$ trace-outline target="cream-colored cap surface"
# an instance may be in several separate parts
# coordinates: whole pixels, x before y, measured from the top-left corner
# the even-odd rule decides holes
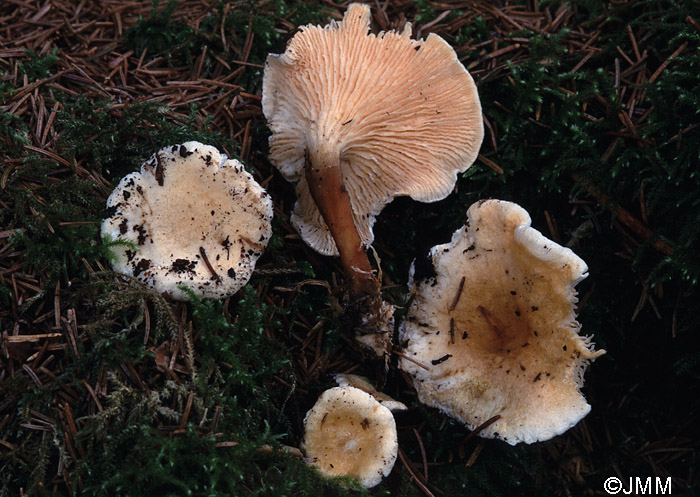
[[[546,440],[569,429],[589,412],[590,407],[580,391],[586,366],[605,351],[595,351],[589,338],[579,335],[580,327],[575,315],[576,293],[573,287],[589,273],[586,264],[569,249],[556,244],[531,227],[530,215],[516,203],[487,199],[469,207],[467,225],[455,232],[450,243],[433,247],[428,255],[436,273],[416,282],[413,268],[410,285],[413,301],[400,328],[400,341],[405,355],[426,366],[427,370],[403,358],[399,367],[412,376],[420,401],[443,411],[474,429],[496,415],[501,417],[479,433],[484,437],[501,439],[511,444]]]
[[[183,285],[202,298],[222,298],[233,294],[248,282],[258,259],[271,237],[272,202],[269,196],[237,160],[227,159],[214,147],[193,141],[163,148],[142,165],[141,170],[124,177],[107,200],[107,216],[102,225],[102,236],[114,240],[118,239],[131,242],[134,247],[114,246],[114,270],[134,277],[160,292],[167,293],[177,300],[186,300],[188,295],[177,287]]]
[[[394,399],[390,396],[377,390],[375,386],[365,377],[358,375],[347,373],[341,373],[334,376],[337,384],[342,387],[350,386],[361,390],[371,395],[381,404],[386,407],[391,411],[400,411],[407,410],[406,405],[401,402]]]
[[[341,476],[351,476],[364,486],[370,488],[376,486],[393,469],[398,453],[398,439],[395,421],[391,411],[379,403],[372,395],[357,388],[347,386],[332,388],[323,392],[312,409],[307,412],[304,422],[305,432],[301,447],[305,454],[318,468],[321,473],[328,477]]]
[[[352,206],[354,221],[363,243],[367,246],[374,240],[372,228],[379,211],[396,196],[407,195],[416,200],[428,202],[442,199],[452,191],[458,173],[467,169],[476,159],[483,137],[481,108],[474,82],[452,48],[439,36],[431,34],[424,40],[412,40],[409,22],[402,32],[369,33],[370,7],[363,4],[350,4],[341,22],[332,22],[325,27],[306,25],[289,42],[285,54],[268,56],[264,73],[262,105],[270,130],[270,159],[288,180],[297,184],[297,202],[291,220],[309,246],[323,254],[337,256],[337,248],[319,211],[311,197],[304,173],[304,166],[307,154],[316,166],[331,158],[340,156],[340,165]]]

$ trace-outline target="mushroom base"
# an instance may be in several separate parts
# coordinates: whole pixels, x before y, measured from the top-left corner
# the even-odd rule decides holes
[[[393,306],[387,303],[379,295],[362,297],[352,300],[345,308],[341,317],[341,331],[352,341],[360,345],[362,349],[371,351],[378,357],[384,359],[386,369],[388,365],[388,361],[393,342],[392,338],[395,327],[393,314],[395,310]]]

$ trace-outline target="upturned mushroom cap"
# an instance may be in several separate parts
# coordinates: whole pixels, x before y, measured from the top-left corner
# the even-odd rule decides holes
[[[140,171],[125,176],[107,200],[106,218],[102,225],[102,236],[132,242],[136,249],[120,246],[114,248],[114,270],[134,277],[160,292],[167,293],[177,300],[187,300],[188,295],[177,287],[183,285],[202,298],[222,298],[233,294],[248,282],[257,261],[271,237],[272,202],[269,196],[237,160],[228,159],[213,147],[192,141],[162,149],[143,164]]]
[[[398,439],[395,421],[391,411],[382,405],[371,395],[357,388],[348,386],[331,388],[323,393],[311,410],[307,412],[304,422],[305,432],[302,444],[302,449],[318,468],[321,473],[328,477],[343,476],[350,476],[357,479],[359,483],[368,488],[374,487],[392,471],[398,452]]]
[[[355,226],[365,247],[373,242],[372,226],[379,211],[396,196],[406,195],[423,202],[439,201],[452,191],[458,173],[467,169],[476,159],[483,137],[481,108],[474,82],[452,48],[439,36],[431,34],[424,40],[412,40],[409,22],[402,32],[388,31],[377,35],[369,33],[370,10],[368,5],[350,4],[341,22],[332,22],[324,27],[308,25],[301,28],[282,55],[270,54],[267,59],[263,83],[262,107],[272,133],[270,140],[270,159],[289,181],[297,183],[297,202],[291,219],[305,241],[321,254],[338,255],[336,245],[310,193],[304,171],[307,153],[315,167],[340,158],[340,166],[352,207]]]
[[[478,433],[484,437],[501,439],[511,444],[546,440],[569,429],[589,412],[590,407],[580,391],[586,366],[605,351],[595,351],[589,338],[581,336],[575,312],[576,294],[574,286],[587,275],[587,265],[569,249],[556,244],[531,227],[529,214],[517,204],[496,200],[477,202],[469,208],[467,225],[455,232],[450,243],[433,247],[429,253],[429,270],[411,270],[411,290],[414,300],[400,329],[400,342],[404,348],[403,354],[424,366],[402,359],[399,367],[412,375],[421,403],[436,407],[474,429],[496,415],[501,417]]]

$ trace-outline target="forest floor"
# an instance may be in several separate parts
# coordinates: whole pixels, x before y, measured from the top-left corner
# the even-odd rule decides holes
[[[336,303],[343,277],[337,259],[319,255],[304,244],[289,221],[296,194],[267,158],[269,133],[261,107],[262,76],[267,53],[281,53],[300,25],[341,19],[347,3],[280,0],[158,2],[134,1],[4,0],[0,10],[0,495],[342,495],[364,493],[322,479],[299,459],[276,448],[300,446],[304,415],[337,373],[351,372],[372,377],[381,368],[348,346],[339,329]],[[481,198],[498,198],[519,203],[529,211],[535,228],[554,241],[570,247],[587,262],[591,275],[578,286],[581,330],[608,353],[590,366],[583,391],[593,411],[572,429],[550,441],[516,446],[480,438],[438,411],[421,406],[409,379],[391,358],[383,389],[410,407],[396,416],[401,450],[394,471],[371,495],[607,495],[603,483],[609,478],[669,481],[674,495],[699,495],[700,441],[700,262],[700,83],[700,7],[693,1],[388,0],[371,2],[374,31],[401,29],[410,20],[416,39],[436,32],[452,46],[477,83],[484,114],[485,140],[475,165],[460,177],[452,196],[430,205],[398,198],[377,218],[375,247],[382,263],[384,292],[402,313],[408,298],[408,269],[413,259],[463,225],[468,207]],[[220,302],[176,302],[111,272],[109,247],[101,243],[100,226],[106,200],[113,187],[161,147],[198,139],[242,160],[274,200],[273,237],[246,289]]]

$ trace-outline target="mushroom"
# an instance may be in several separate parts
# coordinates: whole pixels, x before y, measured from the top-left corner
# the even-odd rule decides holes
[[[396,196],[408,195],[417,200],[428,202],[442,199],[453,190],[457,174],[467,169],[474,161],[483,138],[481,109],[474,82],[452,48],[439,36],[432,34],[425,40],[411,40],[411,26],[408,22],[401,33],[390,31],[374,35],[369,33],[370,8],[363,4],[350,4],[341,22],[332,22],[325,27],[306,25],[291,40],[284,54],[268,56],[264,73],[262,105],[272,133],[270,140],[270,159],[288,180],[297,183],[298,201],[291,219],[306,242],[322,254],[339,255],[354,282],[366,280],[370,269],[364,249],[373,242],[372,226],[379,211]]]
[[[188,300],[188,294],[178,287],[185,286],[201,298],[222,298],[233,294],[247,283],[254,269],[257,258],[261,255],[271,236],[272,203],[270,197],[237,160],[229,159],[214,147],[192,141],[163,148],[142,165],[140,170],[124,177],[109,197],[102,227],[102,237],[121,240],[130,243],[115,246],[113,270],[131,276],[177,300]]]
[[[380,335],[359,340],[380,355],[388,342],[387,336],[393,328],[393,309],[380,299],[380,283],[374,275],[366,251],[374,239],[372,228],[379,211],[396,196],[407,196],[426,203],[443,199],[453,190],[457,175],[474,162],[483,138],[481,108],[474,82],[452,48],[439,36],[431,34],[424,40],[411,40],[411,25],[407,22],[402,32],[390,31],[376,35],[370,33],[370,7],[363,4],[350,4],[341,22],[333,21],[325,27],[306,25],[292,38],[284,54],[270,54],[267,59],[263,79],[262,107],[272,134],[270,138],[270,159],[286,179],[296,184],[297,200],[291,220],[307,244],[322,254],[339,256],[349,283],[350,297],[356,301],[364,300],[353,326],[367,330],[377,329]]]
[[[369,382],[367,378],[358,375],[347,373],[336,374],[335,377],[336,383],[343,388],[348,386],[357,388],[371,395],[381,404],[393,412],[407,410],[406,405],[399,401],[397,401],[388,395],[382,392],[379,392],[373,384]]]
[[[374,487],[392,471],[398,452],[398,436],[394,418],[390,410],[379,403],[372,395],[357,388],[348,386],[332,388],[323,392],[313,407],[308,411],[304,420],[305,433],[301,445],[302,450],[323,475],[328,477],[343,476],[353,477],[366,488]]]
[[[498,417],[478,434],[484,437],[501,439],[511,444],[546,440],[571,428],[591,410],[580,390],[587,365],[605,352],[595,350],[590,338],[579,335],[580,325],[576,320],[574,286],[588,275],[587,264],[569,249],[556,244],[531,227],[531,220],[527,212],[517,204],[498,200],[479,201],[469,208],[467,224],[454,233],[450,243],[433,247],[425,264],[413,263],[410,278],[411,304],[399,332],[399,340],[404,348],[399,367],[411,375],[420,401],[443,411],[474,429]]]

